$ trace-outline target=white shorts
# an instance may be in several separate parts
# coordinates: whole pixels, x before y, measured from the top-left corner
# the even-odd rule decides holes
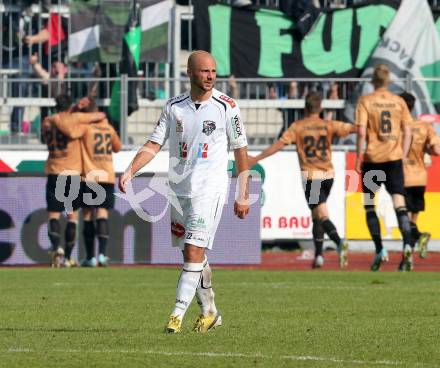
[[[178,247],[183,250],[185,244],[191,244],[200,247],[211,249],[212,247],[215,235],[221,216],[225,200],[225,194],[221,193],[215,193],[192,198],[174,197],[171,201],[171,223],[172,243],[173,247]],[[172,202],[177,201],[178,206]],[[178,205],[180,205],[181,211],[180,210]]]

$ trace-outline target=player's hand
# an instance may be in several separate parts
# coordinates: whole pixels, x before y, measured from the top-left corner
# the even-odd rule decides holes
[[[252,156],[249,156],[248,154],[248,165],[249,169],[250,169],[257,164],[258,161],[256,157]]]
[[[118,185],[119,189],[122,193],[126,193],[126,186],[129,181],[131,181],[132,177],[131,173],[127,172],[124,172],[119,178]]]
[[[247,203],[243,203],[238,201],[235,201],[234,206],[234,212],[237,217],[241,219],[244,219],[247,215],[249,212],[249,206]]]

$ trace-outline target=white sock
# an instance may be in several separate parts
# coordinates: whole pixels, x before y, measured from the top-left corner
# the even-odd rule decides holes
[[[177,316],[182,320],[196,292],[196,289],[200,281],[201,275],[203,268],[203,263],[187,263],[185,262],[178,282],[176,294],[176,303],[172,313],[173,316]]]
[[[207,259],[205,255],[205,259],[203,265],[203,269],[201,279],[196,291],[197,302],[201,308],[201,312],[205,317],[209,314],[217,314],[217,309],[214,300],[215,294],[212,288],[212,272]]]

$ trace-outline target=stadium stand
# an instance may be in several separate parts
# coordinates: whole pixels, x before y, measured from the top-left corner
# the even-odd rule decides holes
[[[69,21],[62,27],[71,30],[69,1],[63,0],[36,2],[24,1],[4,1],[0,6],[0,22],[3,32],[0,39],[2,45],[0,79],[0,98],[3,102],[0,112],[0,143],[9,145],[24,144],[43,149],[40,140],[39,126],[41,119],[39,110],[53,106],[51,83],[46,88],[29,64],[30,50],[26,36],[38,33],[54,14],[61,14]],[[235,78],[238,88],[237,95],[243,110],[243,115],[246,120],[250,142],[256,145],[269,143],[276,139],[281,129],[285,128],[293,119],[297,119],[303,106],[302,99],[310,88],[318,89],[326,96],[330,85],[335,79],[261,79]],[[180,78],[186,67],[178,64],[177,60],[186,60],[185,55],[193,46],[192,42],[182,38],[173,53],[179,56],[173,58],[172,63],[141,63],[138,74],[139,78],[128,78],[126,88],[135,83],[138,87],[139,110],[130,116],[120,132],[123,143],[137,145],[144,141],[145,136],[152,131],[161,107],[167,97],[185,88]],[[75,98],[80,98],[91,90],[90,84],[94,82],[94,95],[101,107],[106,108],[110,105],[112,84],[119,73],[119,65],[108,63],[95,64],[91,63],[67,62],[68,66],[64,81]],[[339,98],[324,100],[323,105],[327,108],[341,112],[345,107],[345,102],[350,99],[358,80],[354,79],[337,79],[340,84]],[[46,61],[43,43],[35,43],[31,52],[37,52],[40,64],[48,66],[55,59],[64,59],[67,52],[65,46],[59,47],[55,40],[48,47]],[[190,28],[193,17],[192,0],[176,2],[179,4],[189,3],[176,13],[173,38],[183,36],[185,28]],[[324,0],[312,2],[322,8],[342,8],[359,2],[355,0]],[[253,0],[253,5],[279,10],[285,2],[281,0]],[[268,82],[277,85],[277,99],[272,99],[268,107]],[[218,78],[219,89],[230,90],[228,77],[224,79]],[[297,94],[293,98],[288,92],[289,86],[293,81],[297,84]],[[440,4],[435,0],[429,1],[434,10]],[[233,0],[226,0],[222,3],[235,5]],[[59,26],[63,21],[58,17]]]

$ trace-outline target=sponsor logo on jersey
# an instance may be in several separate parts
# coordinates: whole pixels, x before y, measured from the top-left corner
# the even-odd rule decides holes
[[[183,132],[184,128],[183,121],[178,119],[176,122],[176,132],[180,133]]]
[[[179,157],[185,159],[187,158],[188,154],[188,144],[184,142],[179,142]]]
[[[236,105],[235,101],[231,98],[225,95],[220,95],[219,98],[223,100],[229,104],[233,109]]]
[[[202,131],[205,135],[209,136],[216,128],[216,124],[214,121],[206,120],[207,121],[203,121],[203,127]]]
[[[243,132],[241,123],[239,115],[235,115],[231,120],[233,133],[234,134],[234,138],[237,139],[243,135]]]
[[[199,143],[199,145],[197,157],[200,158],[207,158],[208,156],[208,144],[206,143]]]
[[[180,238],[184,236],[185,234],[185,230],[184,226],[180,224],[175,222],[171,222],[171,233],[177,237]]]

